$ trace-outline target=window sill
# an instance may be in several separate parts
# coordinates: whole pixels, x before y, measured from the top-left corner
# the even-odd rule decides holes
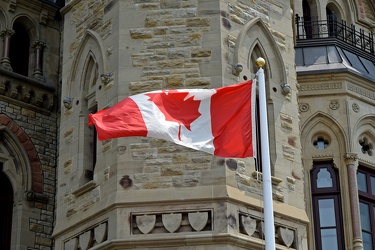
[[[271,176],[271,180],[272,184],[273,185],[277,186],[278,185],[282,182],[282,179],[280,178],[276,178],[278,177]],[[253,177],[256,178],[258,177],[261,181],[262,179],[262,172],[256,171],[255,170],[252,174]]]
[[[81,186],[72,192],[73,195],[78,196],[79,196],[95,188],[96,186],[96,182],[92,180],[85,184]]]

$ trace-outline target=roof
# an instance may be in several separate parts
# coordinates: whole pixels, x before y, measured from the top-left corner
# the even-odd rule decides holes
[[[358,54],[347,48],[340,47],[336,44],[329,44],[327,45],[320,45],[297,47],[296,50],[296,60],[297,74],[301,75],[323,73],[343,72],[347,71],[361,76],[371,81],[375,81],[375,57],[370,55],[368,56],[362,54]]]

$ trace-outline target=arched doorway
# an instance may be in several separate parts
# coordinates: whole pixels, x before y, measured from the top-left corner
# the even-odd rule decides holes
[[[0,191],[1,189],[0,196],[0,249],[6,250],[10,250],[11,235],[12,229],[12,224],[13,202],[13,197],[14,195],[12,186],[9,180],[2,170],[2,163],[0,169]]]

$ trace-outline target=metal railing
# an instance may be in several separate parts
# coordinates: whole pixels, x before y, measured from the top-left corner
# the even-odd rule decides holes
[[[361,49],[373,55],[374,55],[374,39],[372,33],[365,34],[364,30],[360,29],[356,31],[355,25],[351,24],[350,26],[346,25],[346,21],[343,20],[340,22],[337,21],[336,15],[332,15],[328,16],[327,20],[320,20],[316,17],[300,17],[297,13],[295,20],[297,28],[297,40],[317,39],[328,38],[335,38]]]

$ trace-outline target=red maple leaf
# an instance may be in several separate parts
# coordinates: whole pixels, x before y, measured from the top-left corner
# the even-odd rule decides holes
[[[200,105],[201,100],[194,100],[194,96],[185,99],[189,94],[189,92],[181,92],[174,90],[163,90],[163,93],[151,93],[145,94],[151,98],[148,100],[154,102],[155,104],[164,115],[166,120],[179,123],[178,139],[181,140],[180,136],[181,126],[184,125],[187,129],[191,131],[190,126],[192,122],[193,122],[201,115],[198,110]]]

